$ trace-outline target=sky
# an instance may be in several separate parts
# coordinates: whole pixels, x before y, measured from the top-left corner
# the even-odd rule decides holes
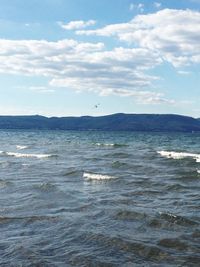
[[[0,115],[33,115],[37,114],[47,116],[80,116],[87,115],[98,116],[116,113],[157,113],[178,114],[196,117],[200,117],[200,0],[162,0],[158,1],[144,0],[41,0],[0,0]]]

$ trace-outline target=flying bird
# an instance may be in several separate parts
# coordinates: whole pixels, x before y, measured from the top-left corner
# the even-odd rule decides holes
[[[99,102],[98,104],[96,104],[95,103],[94,108],[98,108],[100,106]]]

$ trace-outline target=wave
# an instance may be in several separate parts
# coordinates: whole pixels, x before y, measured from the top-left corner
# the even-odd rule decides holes
[[[199,222],[195,220],[192,219],[194,218],[190,218],[183,216],[174,214],[167,212],[158,212],[154,217],[150,218],[148,224],[150,227],[164,229],[176,229],[177,225],[179,227],[186,227],[195,226],[193,227],[199,226]]]
[[[22,150],[28,148],[28,146],[16,145],[16,147],[18,150]]]
[[[123,167],[127,167],[129,165],[127,163],[118,161],[114,161],[112,164],[112,167],[117,168]]]
[[[200,162],[200,154],[191,153],[183,152],[167,151],[157,151],[157,153],[164,157],[168,158],[177,159],[191,158],[195,160],[197,161],[195,162]]]
[[[59,218],[56,216],[50,216],[46,215],[48,216],[33,215],[33,216],[18,217],[14,217],[0,216],[0,223],[6,223],[11,221],[20,220],[25,220],[29,223],[31,223],[37,221],[41,221],[45,220],[49,221],[53,220],[57,220]]]
[[[110,157],[114,158],[118,158],[122,159],[123,158],[127,158],[131,157],[131,154],[122,152],[116,152],[114,153],[106,153],[104,156],[104,158]]]
[[[34,187],[36,190],[40,190],[46,192],[54,191],[57,190],[57,185],[55,184],[49,183],[51,182],[45,182],[47,183],[43,183],[34,185]]]
[[[82,171],[78,169],[73,169],[75,170],[70,170],[64,173],[63,176],[69,176],[80,175],[78,174],[82,173]]]
[[[119,211],[114,215],[114,219],[121,220],[132,221],[141,220],[147,217],[148,216],[144,213],[139,213],[141,212],[127,210],[125,209],[126,210],[121,210]]]
[[[28,154],[13,152],[8,152],[0,151],[0,154],[7,156],[10,156],[20,158],[39,158],[37,159],[47,158],[55,156],[56,155],[48,154]]]
[[[108,175],[103,174],[99,174],[95,173],[84,172],[83,174],[83,178],[85,178],[87,180],[108,180],[116,178],[116,177]]]
[[[95,143],[96,146],[100,146],[113,147],[123,147],[128,145],[125,144],[111,143]]]
[[[158,245],[164,247],[174,249],[181,251],[184,251],[188,249],[189,247],[187,243],[182,241],[177,238],[165,238],[161,239],[158,243]]]
[[[93,244],[108,249],[108,247],[112,251],[120,251],[123,253],[131,253],[132,256],[136,258],[138,257],[142,259],[148,259],[148,262],[153,262],[157,261],[157,262],[162,263],[159,266],[164,266],[161,261],[165,261],[170,259],[168,252],[163,250],[163,248],[159,248],[158,246],[151,244],[147,242],[143,242],[143,240],[140,241],[136,239],[132,240],[124,237],[120,235],[116,236],[108,235],[105,233],[96,233],[89,231],[87,231],[78,236],[79,240],[84,240],[84,243],[89,245]],[[151,266],[148,264],[143,265],[140,260],[140,264],[129,263],[125,264],[119,264],[115,266]],[[98,265],[99,264],[93,266],[114,266],[111,264],[102,264]],[[82,265],[85,266],[91,266],[94,264],[85,264],[87,265]],[[80,261],[79,267],[80,266],[82,266]],[[119,260],[117,262],[121,263]],[[157,264],[153,266],[158,266]]]
[[[0,179],[0,188],[3,188],[8,186],[12,184],[11,183],[10,181],[7,181]]]
[[[199,222],[192,220],[184,216],[172,214],[173,213],[163,212],[159,212],[159,218],[171,223],[183,226],[198,225],[199,225]]]

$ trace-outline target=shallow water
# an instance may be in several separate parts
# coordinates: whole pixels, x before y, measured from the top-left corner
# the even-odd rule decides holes
[[[125,266],[199,266],[200,258],[200,198],[199,194],[200,184],[200,134],[105,132],[41,131],[8,131],[0,130],[0,266]]]

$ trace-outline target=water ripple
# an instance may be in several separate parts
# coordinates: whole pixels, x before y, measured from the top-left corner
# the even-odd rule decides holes
[[[63,267],[67,266],[138,267],[199,266],[200,258],[200,204],[199,191],[200,187],[199,168],[200,135],[195,134],[145,133],[53,131],[16,131],[0,131],[0,236],[0,266],[4,267],[33,266],[56,266]]]

